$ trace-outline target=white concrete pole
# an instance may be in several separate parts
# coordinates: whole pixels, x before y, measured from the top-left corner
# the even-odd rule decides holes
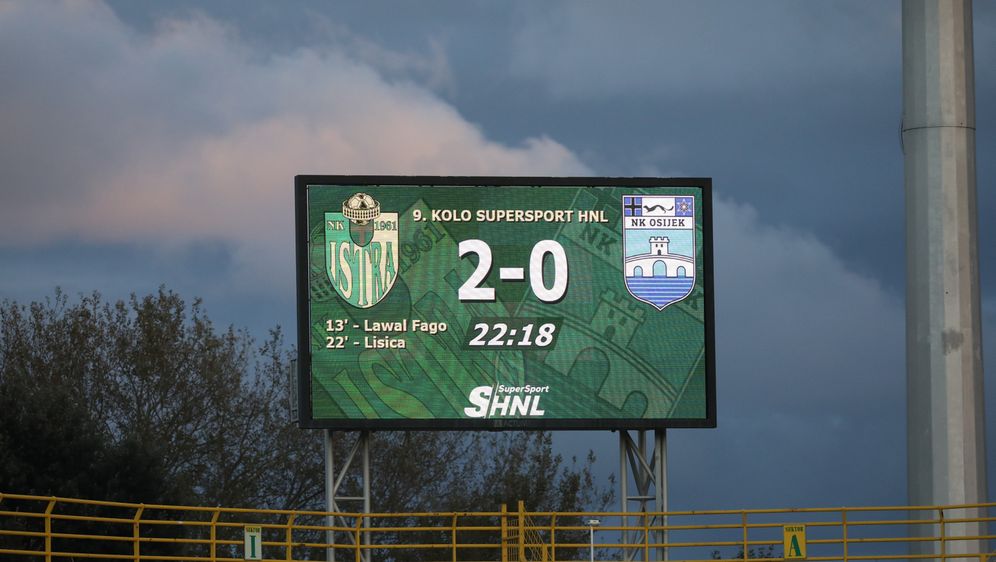
[[[903,118],[902,137],[905,161],[907,252],[907,377],[908,499],[913,506],[983,502],[987,500],[983,376],[977,234],[973,36],[971,0],[904,0],[902,7],[903,51]],[[983,545],[976,541],[952,541],[945,544],[947,553],[977,552]],[[981,525],[948,525],[946,536],[978,534]],[[937,536],[940,528],[923,526],[912,532]],[[924,543],[920,552],[940,552],[940,544]],[[945,519],[967,514],[947,512]],[[937,518],[937,512],[923,513],[923,517]]]
[[[594,562],[594,525],[589,525],[590,533],[590,562]]]

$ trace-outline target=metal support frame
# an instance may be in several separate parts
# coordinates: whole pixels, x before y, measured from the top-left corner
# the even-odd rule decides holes
[[[647,450],[647,430],[637,430],[637,441],[633,440],[629,430],[620,430],[620,464],[621,512],[630,513],[630,502],[637,502],[637,511],[646,520],[642,531],[625,531],[622,535],[622,544],[637,544],[649,542],[650,537],[646,536],[651,526],[667,526],[667,517],[661,514],[667,511],[667,470],[666,429],[654,430],[653,449]],[[636,560],[638,555],[643,556],[656,551],[651,557],[657,560],[667,560],[667,548],[659,547],[641,555],[639,549],[624,549],[624,560]],[[667,530],[654,531],[654,544],[667,543]],[[634,494],[630,495],[629,482],[631,474],[636,489]],[[627,527],[629,516],[624,515],[622,524]]]
[[[344,502],[361,502],[363,515],[371,513],[370,489],[370,431],[361,431],[356,433],[356,438],[337,473],[335,468],[332,438],[332,431],[325,429],[324,434],[326,511],[333,513],[342,512],[340,505]],[[359,451],[360,461],[359,474],[361,495],[339,495],[339,490],[350,471]],[[350,526],[341,516],[329,515],[326,521],[326,526]],[[336,561],[335,547],[329,546],[327,558],[330,562]],[[335,544],[335,533],[331,530],[327,530],[327,542],[331,545]],[[362,560],[369,561],[369,551],[362,551]],[[369,518],[364,518],[361,525],[365,528],[369,526]],[[356,539],[351,532],[346,534],[355,545]],[[361,539],[365,545],[368,534],[364,533]]]

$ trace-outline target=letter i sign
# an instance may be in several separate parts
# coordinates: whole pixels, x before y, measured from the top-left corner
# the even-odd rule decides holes
[[[783,527],[783,539],[784,557],[786,560],[795,559],[806,559],[806,538],[804,525],[787,525]]]
[[[261,549],[262,549],[261,540],[262,529],[261,526],[244,526],[244,560],[262,560]]]

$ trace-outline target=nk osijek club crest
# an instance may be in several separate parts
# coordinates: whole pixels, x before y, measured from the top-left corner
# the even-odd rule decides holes
[[[696,271],[695,256],[695,201],[693,196],[664,196],[626,195],[622,197],[623,217],[623,268],[626,288],[632,296],[661,310],[688,297],[694,288]]]
[[[353,195],[343,202],[341,212],[325,212],[325,239],[326,273],[338,295],[351,305],[358,308],[368,308],[377,304],[389,293],[397,278],[399,228],[397,212],[382,212],[379,203],[370,195],[361,192]]]

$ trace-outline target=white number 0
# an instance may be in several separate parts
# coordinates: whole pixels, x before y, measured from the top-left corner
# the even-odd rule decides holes
[[[565,252],[561,244],[553,240],[542,240],[534,246],[530,256],[530,282],[533,293],[543,302],[556,302],[561,299],[567,290],[568,282],[568,264]],[[543,267],[545,255],[549,253],[553,257],[554,267],[554,279],[553,286],[547,290],[544,281]]]

